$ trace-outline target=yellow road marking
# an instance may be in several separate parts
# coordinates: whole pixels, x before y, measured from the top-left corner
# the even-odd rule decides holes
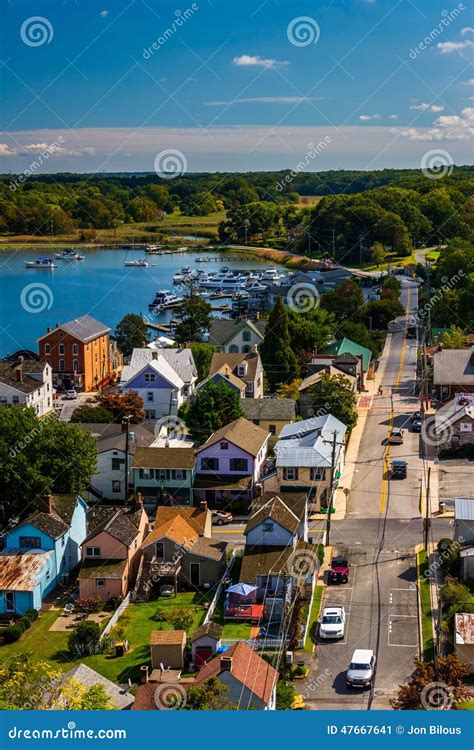
[[[380,504],[379,510],[381,514],[385,513],[388,491],[388,480],[389,462],[391,446],[387,441],[383,458],[383,474],[381,491]],[[407,342],[406,334],[404,335],[396,382],[397,389],[400,384],[403,371]],[[410,315],[410,295],[411,291],[408,287],[407,294],[407,302],[405,314],[405,320],[407,323]],[[387,439],[388,439],[393,428],[394,416],[394,411],[392,407],[388,428]]]

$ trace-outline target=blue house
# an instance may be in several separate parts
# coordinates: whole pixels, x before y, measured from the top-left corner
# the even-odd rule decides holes
[[[4,548],[0,555],[0,615],[20,615],[30,608],[40,609],[44,597],[60,583],[66,580],[68,576],[80,563],[82,554],[82,543],[86,536],[86,519],[87,505],[79,495],[51,495],[43,500],[38,510],[7,533],[4,538]]]

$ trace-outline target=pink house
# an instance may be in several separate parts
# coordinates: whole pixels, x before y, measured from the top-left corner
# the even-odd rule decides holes
[[[106,602],[111,596],[124,597],[134,583],[137,574],[141,552],[140,548],[148,528],[148,516],[142,507],[136,508],[97,506],[88,512],[88,535],[82,545],[82,564],[79,574],[79,598],[89,598],[98,595]]]

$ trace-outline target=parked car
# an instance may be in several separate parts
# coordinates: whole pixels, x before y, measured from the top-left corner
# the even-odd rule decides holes
[[[374,652],[368,649],[356,649],[354,652],[346,674],[346,683],[348,687],[364,687],[371,686],[375,675],[375,670],[376,658]]]
[[[63,397],[62,396],[63,400],[74,400],[77,398],[77,394],[76,390],[72,389],[69,390],[67,390]]]
[[[349,564],[347,558],[341,556],[337,556],[332,558],[331,564],[330,577],[330,582],[335,583],[347,583],[349,575]]]
[[[233,522],[233,517],[232,513],[223,511],[213,510],[212,513],[212,523],[215,525],[226,525]]]
[[[403,479],[407,477],[407,462],[403,460],[395,460],[391,462],[391,479]]]
[[[345,612],[344,607],[340,606],[324,607],[324,609],[320,624],[320,638],[325,639],[336,639],[344,637],[345,627]]]
[[[422,414],[420,410],[416,410],[411,416],[411,422],[413,423],[414,421],[421,420],[422,418]]]
[[[388,440],[388,444],[403,444],[404,437],[404,433],[402,428],[394,427],[391,431]]]
[[[416,420],[412,420],[411,425],[412,431],[416,433],[421,433],[422,427],[422,423],[421,419],[414,419]]]

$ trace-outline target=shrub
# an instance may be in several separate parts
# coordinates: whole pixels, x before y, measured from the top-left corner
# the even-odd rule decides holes
[[[98,594],[93,597],[79,599],[75,601],[75,606],[82,611],[96,613],[103,609],[104,603],[102,599]]]
[[[18,625],[19,624],[23,627],[23,631],[24,631],[30,628],[31,624],[31,620],[25,616],[23,616],[19,621]]]
[[[174,608],[169,611],[167,620],[173,625],[174,629],[181,630],[189,630],[193,624],[196,613],[196,608],[188,607],[181,608]]]
[[[114,610],[118,608],[122,601],[122,597],[119,595],[115,594],[110,596],[106,603],[106,606]]]
[[[33,608],[29,609],[25,612],[24,617],[26,617],[31,621],[29,622],[33,622],[37,620],[39,616],[39,614],[38,610],[37,610]]]
[[[292,708],[296,692],[295,688],[292,684],[279,680],[276,687],[276,710],[291,710]]]
[[[79,623],[70,634],[68,640],[68,648],[70,652],[78,656],[97,654],[100,638],[100,628],[98,624],[92,621],[85,620]]]
[[[16,624],[11,625],[4,629],[3,634],[5,644],[10,644],[15,642],[19,640],[23,632],[23,627],[18,623],[14,623]]]
[[[158,622],[166,622],[167,620],[168,614],[166,610],[162,608],[157,608],[154,613],[153,615],[153,619]]]

